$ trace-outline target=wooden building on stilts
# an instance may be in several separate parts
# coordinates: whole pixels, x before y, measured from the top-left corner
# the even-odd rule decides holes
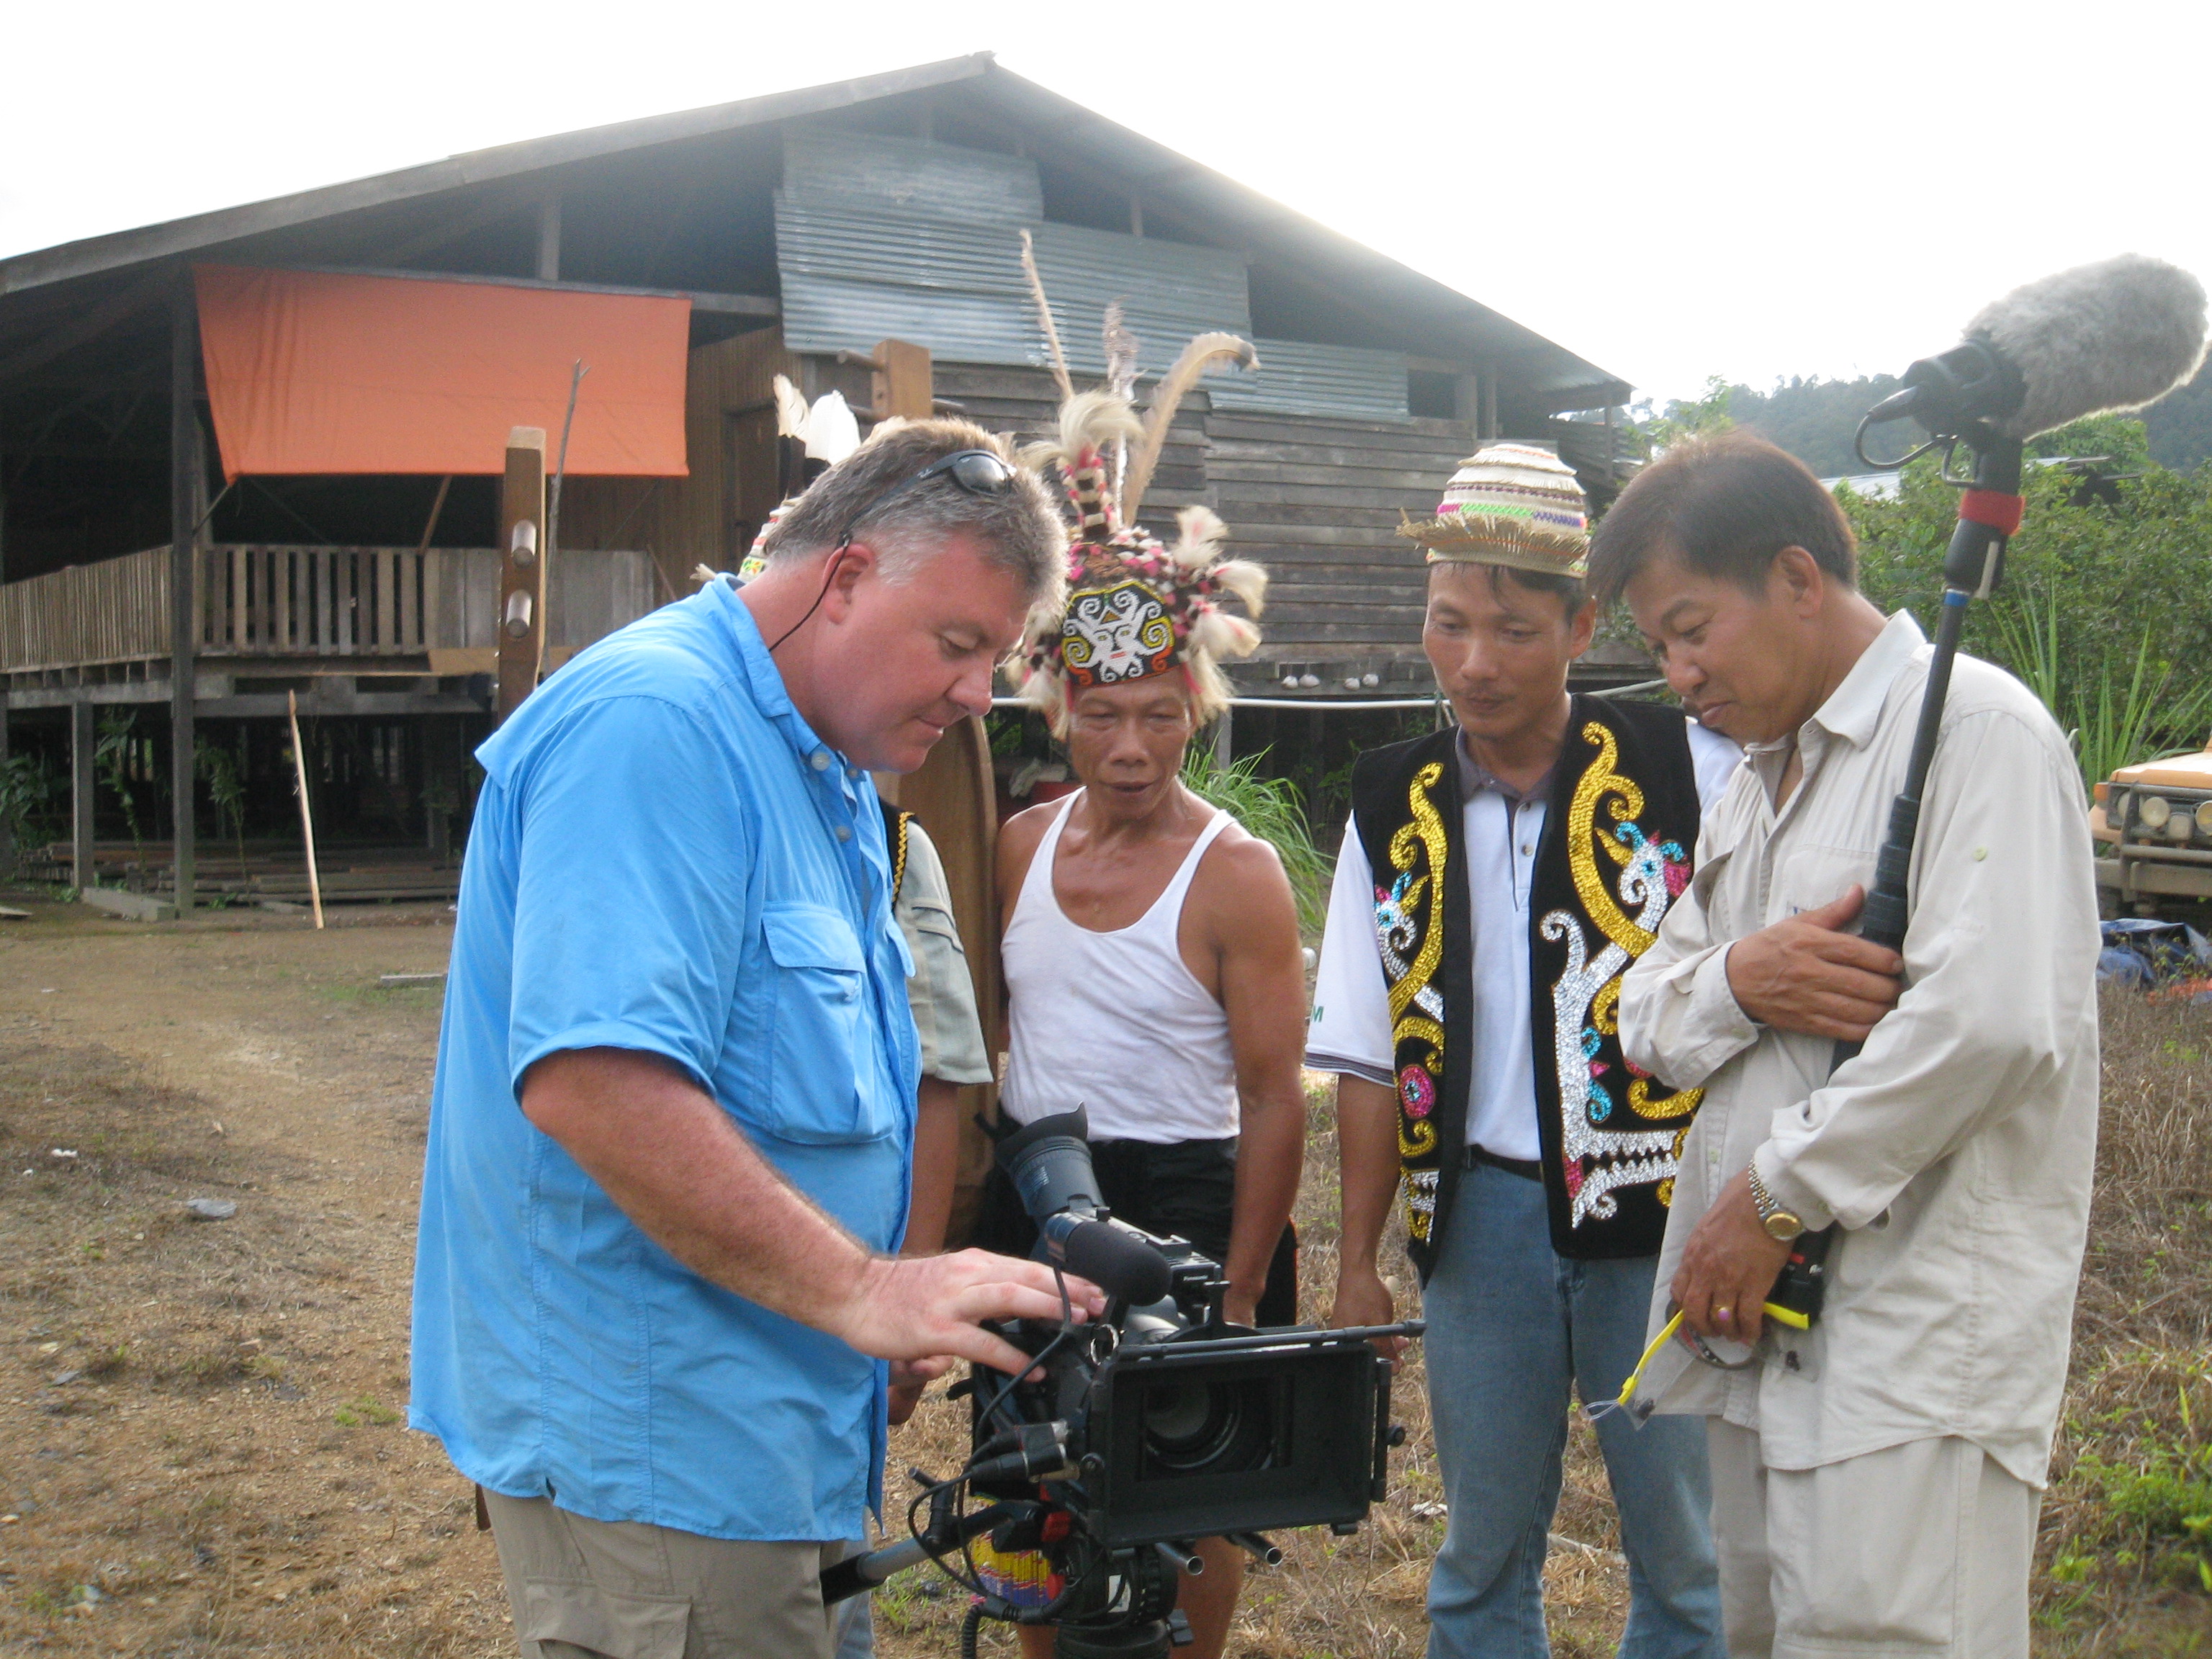
[[[779,497],[773,377],[787,374],[811,398],[837,388],[863,416],[929,405],[1025,435],[1043,428],[1054,401],[1018,260],[1028,229],[1078,375],[1103,373],[1100,321],[1117,300],[1153,374],[1197,331],[1224,329],[1255,341],[1257,371],[1209,377],[1182,408],[1146,514],[1204,501],[1274,576],[1263,652],[1236,671],[1241,691],[1304,708],[1425,696],[1419,551],[1393,533],[1402,513],[1427,513],[1456,460],[1493,435],[1554,444],[1601,497],[1626,473],[1612,411],[1630,395],[1623,381],[1497,313],[997,65],[985,55],[481,151],[374,178],[0,259],[0,745],[42,757],[71,805],[52,872],[81,885],[124,877],[174,899],[289,896],[297,880],[264,852],[297,845],[286,708],[295,699],[331,897],[450,893],[472,794],[471,750],[491,726],[512,530],[500,483],[512,429],[544,430],[550,473],[574,386],[574,430],[538,627],[545,667],[690,587],[695,567],[734,568]]]

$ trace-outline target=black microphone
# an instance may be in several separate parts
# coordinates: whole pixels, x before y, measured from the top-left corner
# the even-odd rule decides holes
[[[1139,1306],[1158,1301],[1168,1294],[1172,1282],[1170,1262],[1139,1231],[1118,1222],[1085,1218],[1073,1212],[1062,1212],[1048,1218],[1040,1227],[1054,1256],[1071,1272],[1095,1284],[1112,1296]]]
[[[1172,1282],[1170,1263],[1143,1232],[1106,1218],[1087,1140],[1087,1116],[1080,1105],[1072,1111],[1037,1119],[998,1141],[994,1157],[1014,1185],[1028,1213],[1037,1224],[1047,1258],[1098,1285],[1110,1295],[1140,1306],[1166,1296]]]
[[[2124,254],[2025,283],[1985,307],[1968,323],[1960,345],[1909,366],[1899,391],[1869,411],[1867,425],[1911,417],[1936,436],[1957,436],[1975,422],[1985,422],[1997,436],[2021,441],[2094,414],[2141,408],[2192,377],[2203,359],[2207,297],[2197,278],[2169,263],[2137,254]]]

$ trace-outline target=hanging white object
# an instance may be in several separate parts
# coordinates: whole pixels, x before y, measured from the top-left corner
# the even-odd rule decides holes
[[[805,435],[805,456],[810,459],[819,459],[834,465],[860,447],[860,437],[856,419],[841,392],[832,390],[816,401],[809,415]]]

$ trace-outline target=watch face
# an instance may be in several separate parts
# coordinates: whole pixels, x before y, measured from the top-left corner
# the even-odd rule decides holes
[[[1797,1217],[1786,1211],[1776,1210],[1765,1218],[1763,1224],[1769,1235],[1778,1242],[1788,1242],[1797,1237],[1803,1230],[1802,1222]]]

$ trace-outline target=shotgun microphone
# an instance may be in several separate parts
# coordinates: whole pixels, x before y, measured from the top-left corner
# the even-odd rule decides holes
[[[2031,281],[1986,307],[1968,323],[1960,345],[1909,366],[1902,388],[1869,413],[1866,426],[1911,417],[1935,437],[1957,437],[1971,424],[1984,423],[2000,438],[2021,441],[2094,414],[2141,408],[2194,376],[2205,352],[2207,297],[2197,278],[2169,263],[2137,254],[2124,254]]]

